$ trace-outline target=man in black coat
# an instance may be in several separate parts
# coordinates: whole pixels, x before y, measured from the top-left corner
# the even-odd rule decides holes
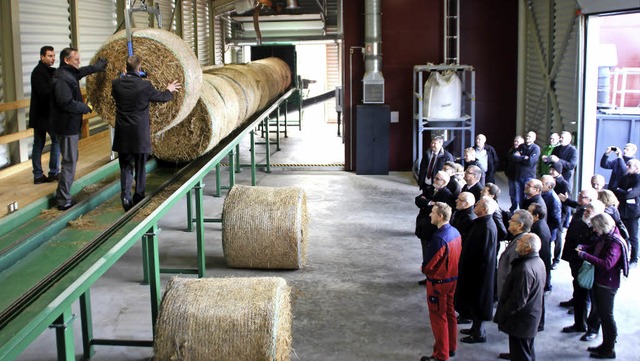
[[[540,247],[540,241],[536,235],[530,233],[518,239],[516,246],[516,250],[519,256],[512,263],[512,268],[507,277],[498,304],[494,320],[498,325],[499,330],[509,335],[510,360],[535,360],[534,340],[537,334],[538,325],[541,318],[545,280],[545,270],[544,265],[538,254]]]
[[[486,136],[483,134],[478,134],[475,140],[475,144],[474,148],[476,152],[476,158],[479,162],[480,166],[485,172],[485,183],[495,183],[495,173],[499,165],[499,159],[496,150],[490,145],[486,144]]]
[[[611,173],[609,182],[607,185],[607,189],[614,191],[618,187],[619,183],[626,173],[626,165],[629,160],[636,158],[637,146],[632,143],[627,143],[622,150],[620,148],[612,146],[608,147],[602,157],[599,165],[604,169],[611,169]],[[612,153],[615,154],[615,158],[610,160],[609,158]]]
[[[40,50],[40,60],[31,73],[31,95],[29,113],[29,127],[34,129],[34,139],[32,151],[32,164],[34,179],[34,184],[39,184],[58,180],[59,166],[58,167],[60,151],[57,137],[51,132],[49,120],[52,82],[52,78],[56,69],[52,67],[56,59],[53,46],[43,46]],[[50,135],[51,141],[48,177],[44,175],[41,163],[42,152],[46,141],[47,132]]]
[[[546,273],[545,284],[544,288],[545,294],[548,290],[550,292],[552,288],[551,283],[551,259],[552,259],[550,247],[551,233],[547,224],[543,219],[546,216],[545,211],[538,203],[533,203],[529,206],[528,210],[531,214],[533,218],[533,223],[531,229],[531,233],[535,234],[540,238],[541,244],[539,252],[539,256],[543,261]],[[543,297],[542,314],[538,328],[538,332],[544,330],[545,320],[545,303]]]
[[[475,197],[470,192],[461,192],[455,200],[455,211],[452,217],[450,224],[457,229],[460,234],[461,234],[463,247],[468,238],[467,236],[473,225],[473,221],[476,217],[474,211]]]
[[[521,200],[524,200],[524,188],[526,183],[531,179],[537,178],[536,173],[538,161],[540,154],[540,147],[535,143],[536,137],[536,132],[529,131],[525,137],[525,143],[520,145],[517,151],[512,155],[512,159],[516,164],[516,187]],[[527,209],[524,207],[520,204],[521,209]]]
[[[550,163],[549,173],[554,179],[556,183],[553,189],[558,196],[561,202],[561,206],[562,228],[568,228],[569,225],[571,208],[575,208],[571,204],[571,192],[569,188],[569,184],[562,175],[562,166],[559,162]]]
[[[541,181],[537,179],[531,179],[526,183],[524,192],[525,198],[522,203],[523,209],[528,210],[529,206],[533,203],[539,203],[544,210],[545,216],[547,212],[546,204],[541,196],[542,192],[543,186]],[[546,221],[546,217],[544,220]]]
[[[480,181],[483,173],[479,166],[471,165],[465,169],[464,179],[466,183],[464,187],[462,188],[462,192],[468,192],[472,193],[477,201],[481,198],[481,193],[484,185]]]
[[[443,148],[444,138],[440,136],[436,136],[432,141],[429,149],[425,151],[420,163],[418,182],[419,188],[422,190],[425,186],[433,184],[433,178],[437,172],[441,171],[446,161],[455,161],[455,158],[447,151]]]
[[[116,106],[116,123],[112,150],[118,152],[119,162],[121,173],[121,198],[123,209],[127,211],[145,197],[146,177],[146,170],[145,166],[147,158],[151,151],[151,141],[149,107],[149,102],[166,102],[173,99],[173,93],[182,87],[176,80],[168,84],[165,90],[161,92],[153,87],[152,83],[143,79],[140,75],[142,59],[138,55],[128,56],[126,65],[127,73],[112,81],[112,93]],[[130,192],[133,181],[134,168],[136,184],[135,192],[132,199]]]
[[[562,131],[560,138],[560,144],[553,149],[552,154],[547,160],[551,163],[559,162],[562,166],[562,175],[569,185],[569,190],[573,189],[571,180],[573,173],[578,163],[578,153],[576,148],[571,143],[572,137],[571,133],[567,131]]]
[[[91,112],[88,105],[84,103],[80,89],[79,80],[86,76],[106,69],[107,61],[103,59],[98,60],[94,65],[80,67],[80,58],[77,48],[64,48],[60,54],[60,66],[53,75],[52,82],[52,92],[50,114],[50,119],[53,130],[57,136],[61,154],[61,168],[56,195],[57,206],[59,210],[68,210],[73,204],[71,194],[71,187],[75,177],[76,165],[78,158],[78,143],[82,125],[82,115]]]
[[[540,178],[543,185],[543,191],[541,195],[547,208],[547,214],[546,221],[551,233],[551,242],[555,243],[552,263],[551,268],[555,269],[559,263],[562,246],[562,204],[558,196],[553,189],[556,185],[555,180],[551,175],[544,175]]]
[[[505,175],[508,179],[509,193],[511,204],[508,212],[512,213],[517,209],[521,201],[521,196],[519,192],[518,193],[519,188],[517,184],[517,161],[515,156],[518,152],[520,145],[524,143],[524,138],[518,135],[514,137],[513,146],[507,153],[505,160]]]
[[[498,207],[497,203],[489,197],[482,197],[475,206],[474,211],[477,217],[473,222],[473,226],[467,235],[468,241],[463,244],[459,265],[459,275],[455,300],[456,309],[459,313],[461,318],[472,319],[472,328],[459,330],[463,334],[468,335],[460,340],[465,343],[486,343],[486,334],[483,322],[492,320],[493,310],[496,264],[497,231],[492,215]]]
[[[613,191],[619,201],[620,218],[626,227],[629,234],[628,241],[631,247],[629,264],[637,264],[638,260],[638,247],[639,227],[638,223],[640,218],[640,160],[636,159],[632,159],[627,162],[627,173],[620,182],[618,187]]]

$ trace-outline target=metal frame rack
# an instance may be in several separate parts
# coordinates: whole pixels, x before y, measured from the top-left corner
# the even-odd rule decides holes
[[[473,67],[468,65],[415,65],[413,72],[413,111],[415,123],[413,134],[413,152],[414,166],[419,165],[423,154],[424,143],[423,134],[426,131],[440,131],[445,138],[445,141],[450,143],[456,140],[455,133],[460,131],[459,143],[461,151],[467,146],[466,141],[466,136],[470,134],[470,145],[475,137],[475,71]],[[458,118],[446,119],[434,118],[426,117],[423,102],[424,97],[423,90],[428,74],[436,71],[455,71],[462,82],[462,116]]]

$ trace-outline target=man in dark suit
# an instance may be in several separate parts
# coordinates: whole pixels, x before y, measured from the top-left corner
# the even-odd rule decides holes
[[[58,186],[56,190],[56,200],[58,210],[65,211],[74,205],[71,194],[71,189],[75,176],[78,154],[78,143],[82,126],[82,120],[83,114],[91,113],[91,108],[83,100],[79,80],[88,75],[105,70],[108,62],[104,59],[100,59],[93,65],[80,67],[80,56],[77,48],[64,48],[60,53],[60,65],[52,77],[52,93],[50,101],[50,124],[58,139],[61,157],[61,169],[59,175]]]
[[[540,204],[543,209],[545,214],[547,213],[546,205],[541,195],[543,188],[542,182],[537,179],[531,179],[526,183],[525,188],[525,198],[522,203],[523,203],[523,209],[527,210],[532,203],[536,203]],[[544,220],[546,221],[546,217]]]
[[[540,147],[535,143],[536,137],[536,132],[529,131],[525,137],[525,143],[520,145],[517,151],[512,156],[513,161],[516,163],[516,183],[517,191],[521,198],[519,199],[524,200],[524,189],[527,182],[532,179],[536,178],[537,165],[540,154]],[[527,209],[521,203],[521,208]]]
[[[29,113],[29,127],[34,128],[34,139],[32,151],[32,164],[34,179],[34,184],[39,184],[58,180],[60,151],[57,138],[50,128],[49,116],[50,112],[50,102],[52,85],[52,78],[56,69],[53,66],[55,59],[55,55],[54,48],[50,46],[43,46],[40,51],[40,60],[31,73],[31,95]],[[50,135],[51,141],[48,177],[44,175],[41,163],[41,156],[46,140],[47,133]]]
[[[444,138],[440,136],[436,136],[431,142],[430,148],[425,152],[420,163],[418,182],[419,188],[422,190],[425,186],[433,184],[433,179],[436,173],[442,169],[446,161],[455,161],[455,158],[447,151],[443,148]]]
[[[475,144],[474,148],[476,152],[476,158],[485,173],[485,183],[495,183],[495,173],[499,165],[499,159],[496,150],[490,145],[486,144],[486,136],[483,134],[478,134],[475,140]]]
[[[532,203],[528,208],[529,213],[533,216],[533,222],[530,232],[537,235],[541,241],[541,247],[539,251],[539,256],[543,261],[546,273],[546,280],[544,286],[544,292],[550,292],[552,288],[551,283],[551,260],[552,258],[550,249],[551,233],[547,224],[544,220],[546,213],[542,206],[537,203]],[[545,323],[545,306],[544,299],[543,297],[542,308],[542,315],[538,327],[538,331],[543,331]]]
[[[480,200],[483,187],[483,185],[480,181],[483,173],[479,166],[471,165],[465,169],[464,179],[467,184],[462,188],[462,192],[469,192],[473,194],[476,200],[476,201]]]
[[[627,143],[623,149],[613,146],[607,147],[601,159],[600,166],[604,169],[610,169],[612,170],[609,182],[607,185],[607,189],[611,190],[615,190],[626,173],[626,165],[628,161],[635,158],[637,147],[634,143]],[[615,158],[610,160],[609,157],[612,153],[615,154]]]
[[[629,264],[637,264],[638,260],[638,245],[640,210],[640,160],[636,159],[632,159],[627,162],[627,174],[621,180],[618,187],[613,191],[620,202],[619,209],[621,218],[628,231],[629,235],[628,241],[631,247]]]
[[[116,123],[112,150],[119,153],[119,163],[121,171],[121,197],[123,209],[127,211],[145,197],[146,171],[145,165],[147,158],[151,151],[149,108],[149,102],[167,102],[173,98],[173,93],[182,87],[176,80],[168,84],[165,91],[161,92],[153,87],[152,83],[141,78],[140,73],[142,60],[137,54],[127,58],[126,69],[126,74],[112,81],[112,93],[116,106]],[[134,164],[135,168],[136,188],[132,199],[130,193],[133,180]]]
[[[460,330],[461,334],[468,335],[460,340],[465,343],[486,343],[486,333],[482,322],[492,320],[493,310],[496,264],[497,230],[492,216],[498,206],[494,200],[487,196],[481,198],[473,208],[477,218],[473,221],[473,225],[468,234],[469,241],[463,243],[459,264],[459,275],[455,300],[456,309],[459,313],[461,318],[472,319],[472,328]]]
[[[552,154],[547,161],[553,163],[560,163],[562,166],[562,174],[564,178],[569,184],[569,190],[572,190],[572,176],[578,162],[578,153],[576,148],[571,143],[572,137],[571,133],[567,131],[562,131],[560,138],[560,144],[553,149]]]

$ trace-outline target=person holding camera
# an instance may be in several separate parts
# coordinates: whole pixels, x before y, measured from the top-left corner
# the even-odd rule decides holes
[[[601,159],[600,166],[605,169],[610,169],[612,170],[609,182],[606,189],[615,190],[626,173],[626,165],[629,160],[637,158],[635,156],[638,147],[632,143],[627,143],[622,150],[614,145],[607,148]],[[615,153],[615,158],[609,160],[611,153]]]

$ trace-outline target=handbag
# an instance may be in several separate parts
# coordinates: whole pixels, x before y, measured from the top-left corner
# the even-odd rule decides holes
[[[590,263],[588,261],[584,261],[580,268],[578,272],[577,279],[578,284],[583,288],[587,289],[591,289],[593,285],[594,281],[594,266]]]

